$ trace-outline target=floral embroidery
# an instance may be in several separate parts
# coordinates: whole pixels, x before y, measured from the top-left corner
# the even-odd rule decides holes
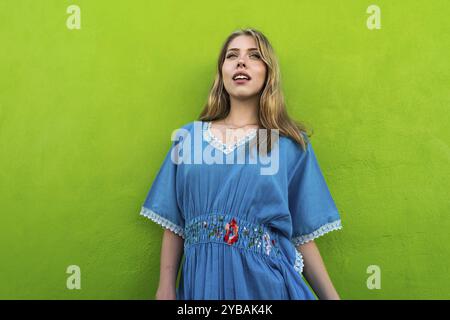
[[[270,241],[270,235],[267,233],[264,234],[264,238],[265,244],[266,254],[269,255],[272,247],[272,245]]]
[[[224,241],[228,244],[230,244],[230,245],[234,243],[238,240],[238,231],[239,227],[237,224],[235,219],[234,218],[228,223],[227,223],[225,227],[226,233],[224,237]],[[230,235],[231,231],[232,233],[231,238]]]
[[[264,225],[255,224],[235,216],[227,214],[209,214],[196,217],[187,223],[185,229],[185,247],[198,243],[215,242],[224,243],[249,250],[269,256],[280,256],[281,252],[276,240],[277,235]]]

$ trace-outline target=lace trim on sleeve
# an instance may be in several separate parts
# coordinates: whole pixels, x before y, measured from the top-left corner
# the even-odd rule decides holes
[[[296,249],[295,248],[296,252],[296,257],[294,265],[294,269],[301,275],[303,271],[303,266],[304,266],[303,262],[303,258],[301,253]]]
[[[304,244],[321,236],[331,231],[335,230],[342,229],[341,219],[323,225],[319,228],[313,232],[305,235],[302,235],[292,238],[291,241],[296,246],[303,244]]]
[[[185,237],[184,233],[184,229],[180,226],[175,224],[169,220],[161,216],[157,213],[145,207],[142,207],[141,210],[140,215],[144,216],[150,219],[156,223],[180,236],[184,239]]]

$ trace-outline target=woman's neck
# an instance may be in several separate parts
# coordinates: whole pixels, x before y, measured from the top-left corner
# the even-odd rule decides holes
[[[226,119],[227,122],[236,126],[241,126],[249,124],[257,124],[259,121],[258,115],[259,103],[259,97],[253,97],[245,100],[237,99],[230,97],[230,111]]]

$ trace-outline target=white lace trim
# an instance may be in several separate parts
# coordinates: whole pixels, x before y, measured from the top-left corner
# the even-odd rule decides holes
[[[204,139],[208,142],[214,147],[220,150],[226,154],[230,153],[231,152],[236,148],[250,140],[254,137],[256,136],[257,130],[253,129],[248,133],[244,136],[238,139],[235,143],[230,146],[228,146],[219,139],[215,137],[211,130],[211,126],[212,122],[208,121],[207,123],[206,121],[206,127],[203,132],[203,135]]]
[[[152,210],[142,206],[140,214],[150,219],[156,223],[167,229],[168,229],[182,237],[183,239],[185,238],[184,234],[184,230],[181,226],[177,225],[153,211]]]
[[[295,248],[296,252],[296,257],[294,265],[294,269],[300,274],[302,274],[303,270],[303,266],[304,266],[302,254],[296,249]]]
[[[339,220],[334,221],[321,226],[320,228],[309,234],[297,236],[297,237],[291,239],[291,242],[296,246],[302,244],[304,244],[329,232],[335,230],[342,229],[342,226],[340,218]]]

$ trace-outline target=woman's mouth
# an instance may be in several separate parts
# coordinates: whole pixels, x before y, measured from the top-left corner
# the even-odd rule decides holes
[[[236,84],[244,84],[250,81],[249,79],[237,79],[233,80]]]
[[[233,81],[237,84],[244,84],[248,82],[249,80],[250,82],[250,77],[246,75],[243,75],[239,74],[233,77]]]

